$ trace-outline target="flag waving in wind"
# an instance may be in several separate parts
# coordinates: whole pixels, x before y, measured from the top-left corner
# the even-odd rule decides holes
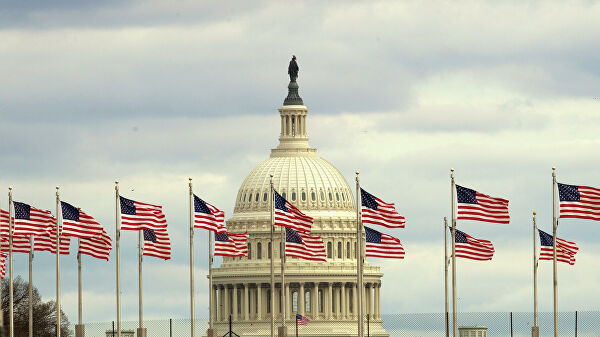
[[[479,260],[483,261],[492,259],[494,253],[494,249],[493,245],[490,241],[486,240],[476,239],[465,233],[459,230],[455,230],[455,249],[456,257],[464,258],[474,260]]]
[[[135,231],[144,229],[161,230],[166,230],[167,224],[165,216],[162,212],[162,207],[160,206],[144,203],[128,199],[121,196],[120,199],[121,221],[121,230],[131,230]]]
[[[166,229],[164,230],[158,230],[144,229],[143,232],[144,241],[143,252],[143,256],[151,256],[161,258],[165,260],[169,260],[171,256],[171,251],[170,240]]]
[[[324,244],[320,236],[312,236],[308,233],[302,232],[289,228],[285,228],[286,233],[285,256],[292,256],[307,260],[320,261],[326,262],[326,253]]]
[[[311,233],[313,218],[307,216],[281,196],[275,190],[274,195],[275,202],[274,217],[274,224],[280,226],[290,228],[299,231]]]
[[[560,213],[559,218],[576,218],[600,221],[600,189],[586,186],[582,186],[570,185],[558,183],[558,187],[560,203],[559,205]]]
[[[224,233],[214,233],[215,239],[214,256],[222,256],[235,257],[239,256],[248,257],[248,248],[247,243],[248,237],[247,232],[242,234]]]
[[[47,251],[53,254],[56,254],[56,235],[49,234],[51,235],[34,236],[34,251]],[[60,237],[60,255],[68,255],[69,253],[70,241],[70,237]]]
[[[13,235],[42,235],[50,233],[56,226],[56,219],[50,211],[38,209],[27,204],[15,201],[13,202],[14,208],[14,220]]]
[[[65,202],[61,201],[62,219],[62,228],[61,235],[65,236],[83,238],[89,238],[102,235],[103,228],[94,218],[88,215],[80,209],[77,208]]]
[[[567,263],[571,265],[575,265],[575,254],[577,253],[578,249],[577,245],[573,242],[571,242],[558,238],[556,240],[556,249],[557,261]],[[539,260],[553,260],[553,236],[545,232],[538,229],[540,237],[540,253]]]
[[[510,220],[508,209],[508,200],[500,198],[491,197],[471,189],[456,185],[457,205],[458,205],[457,220],[472,220],[495,223],[508,224]]]
[[[364,226],[366,239],[365,256],[370,257],[404,259],[405,253],[404,248],[403,248],[399,239],[386,234],[381,233],[368,227]]]
[[[396,211],[394,203],[387,203],[365,191],[361,187],[362,221],[363,224],[372,224],[379,225],[390,228],[405,228],[405,218]]]
[[[109,260],[110,252],[112,248],[112,241],[110,237],[103,229],[101,236],[95,237],[88,239],[81,239],[79,243],[79,253],[92,256],[93,257],[101,259]]]
[[[224,223],[224,212],[218,209],[212,205],[204,201],[195,195],[193,196],[194,202],[194,228],[201,228],[213,231],[217,233],[223,233],[227,231],[226,227]]]

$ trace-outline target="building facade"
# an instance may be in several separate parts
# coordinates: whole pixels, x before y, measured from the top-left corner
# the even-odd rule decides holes
[[[309,318],[310,323],[299,331],[300,336],[357,336],[356,212],[354,198],[355,193],[343,176],[332,164],[318,156],[316,149],[309,146],[307,129],[308,109],[298,94],[298,84],[294,81],[288,85],[288,95],[279,110],[281,128],[278,147],[271,150],[270,156],[250,172],[239,189],[235,203],[234,214],[227,221],[228,230],[233,233],[249,232],[248,258],[234,258],[224,257],[221,266],[213,270],[213,294],[215,304],[212,311],[216,335],[222,335],[228,330],[228,320],[231,315],[234,332],[241,336],[271,336],[271,315],[275,314],[275,336],[281,323],[282,304],[286,306],[286,324],[289,336],[294,335],[295,318],[296,312]],[[285,287],[281,287],[280,260],[281,227],[277,227],[274,241],[275,289],[270,289],[271,274],[270,237],[271,214],[269,196],[271,174],[275,190],[306,214],[314,218],[312,234],[321,236],[325,244],[328,262],[316,262],[288,257],[285,264]],[[389,336],[382,327],[380,303],[382,274],[379,267],[365,263],[364,270],[365,299],[363,313],[370,318],[370,336]],[[281,303],[282,289],[287,295],[286,303]],[[275,295],[275,307],[271,309],[271,298]]]

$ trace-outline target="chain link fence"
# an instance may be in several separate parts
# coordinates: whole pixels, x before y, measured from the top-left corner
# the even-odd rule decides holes
[[[413,314],[392,314],[382,315],[381,320],[373,320],[365,321],[365,336],[416,337],[445,337],[445,313],[415,313]],[[475,312],[473,313],[459,313],[457,318],[458,326],[472,326],[487,327],[487,337],[530,337],[533,324],[533,312]],[[559,326],[559,336],[592,337],[600,337],[600,311],[560,312],[558,316]],[[356,321],[319,320],[298,326],[298,336],[308,337],[313,336],[326,336],[345,337],[356,336]],[[164,320],[146,320],[143,325],[147,330],[147,337],[190,337],[190,319],[166,319]],[[270,322],[240,321],[233,320],[231,324],[233,336],[247,337],[270,336]],[[116,322],[85,323],[85,337],[111,337],[116,336]],[[539,336],[553,337],[553,313],[543,312],[538,315]],[[137,337],[138,321],[124,321],[122,325],[122,337]],[[207,319],[200,319],[195,322],[196,336],[205,336],[208,326]],[[228,336],[229,326],[228,322],[215,323],[216,336]],[[288,325],[288,337],[296,336],[296,326],[292,320]],[[452,337],[452,316],[449,315],[449,330]],[[281,322],[275,322],[275,336],[277,336],[277,328]]]

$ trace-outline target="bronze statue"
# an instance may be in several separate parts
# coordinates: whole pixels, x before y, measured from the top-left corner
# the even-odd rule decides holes
[[[290,82],[295,82],[298,76],[299,67],[298,66],[296,62],[296,58],[294,54],[289,64],[288,69],[288,73],[290,77]]]

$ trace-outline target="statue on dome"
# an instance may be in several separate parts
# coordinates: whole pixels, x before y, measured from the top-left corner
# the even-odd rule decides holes
[[[290,77],[290,82],[295,82],[298,76],[298,74],[299,68],[296,62],[296,57],[294,54],[288,66],[288,73]]]

